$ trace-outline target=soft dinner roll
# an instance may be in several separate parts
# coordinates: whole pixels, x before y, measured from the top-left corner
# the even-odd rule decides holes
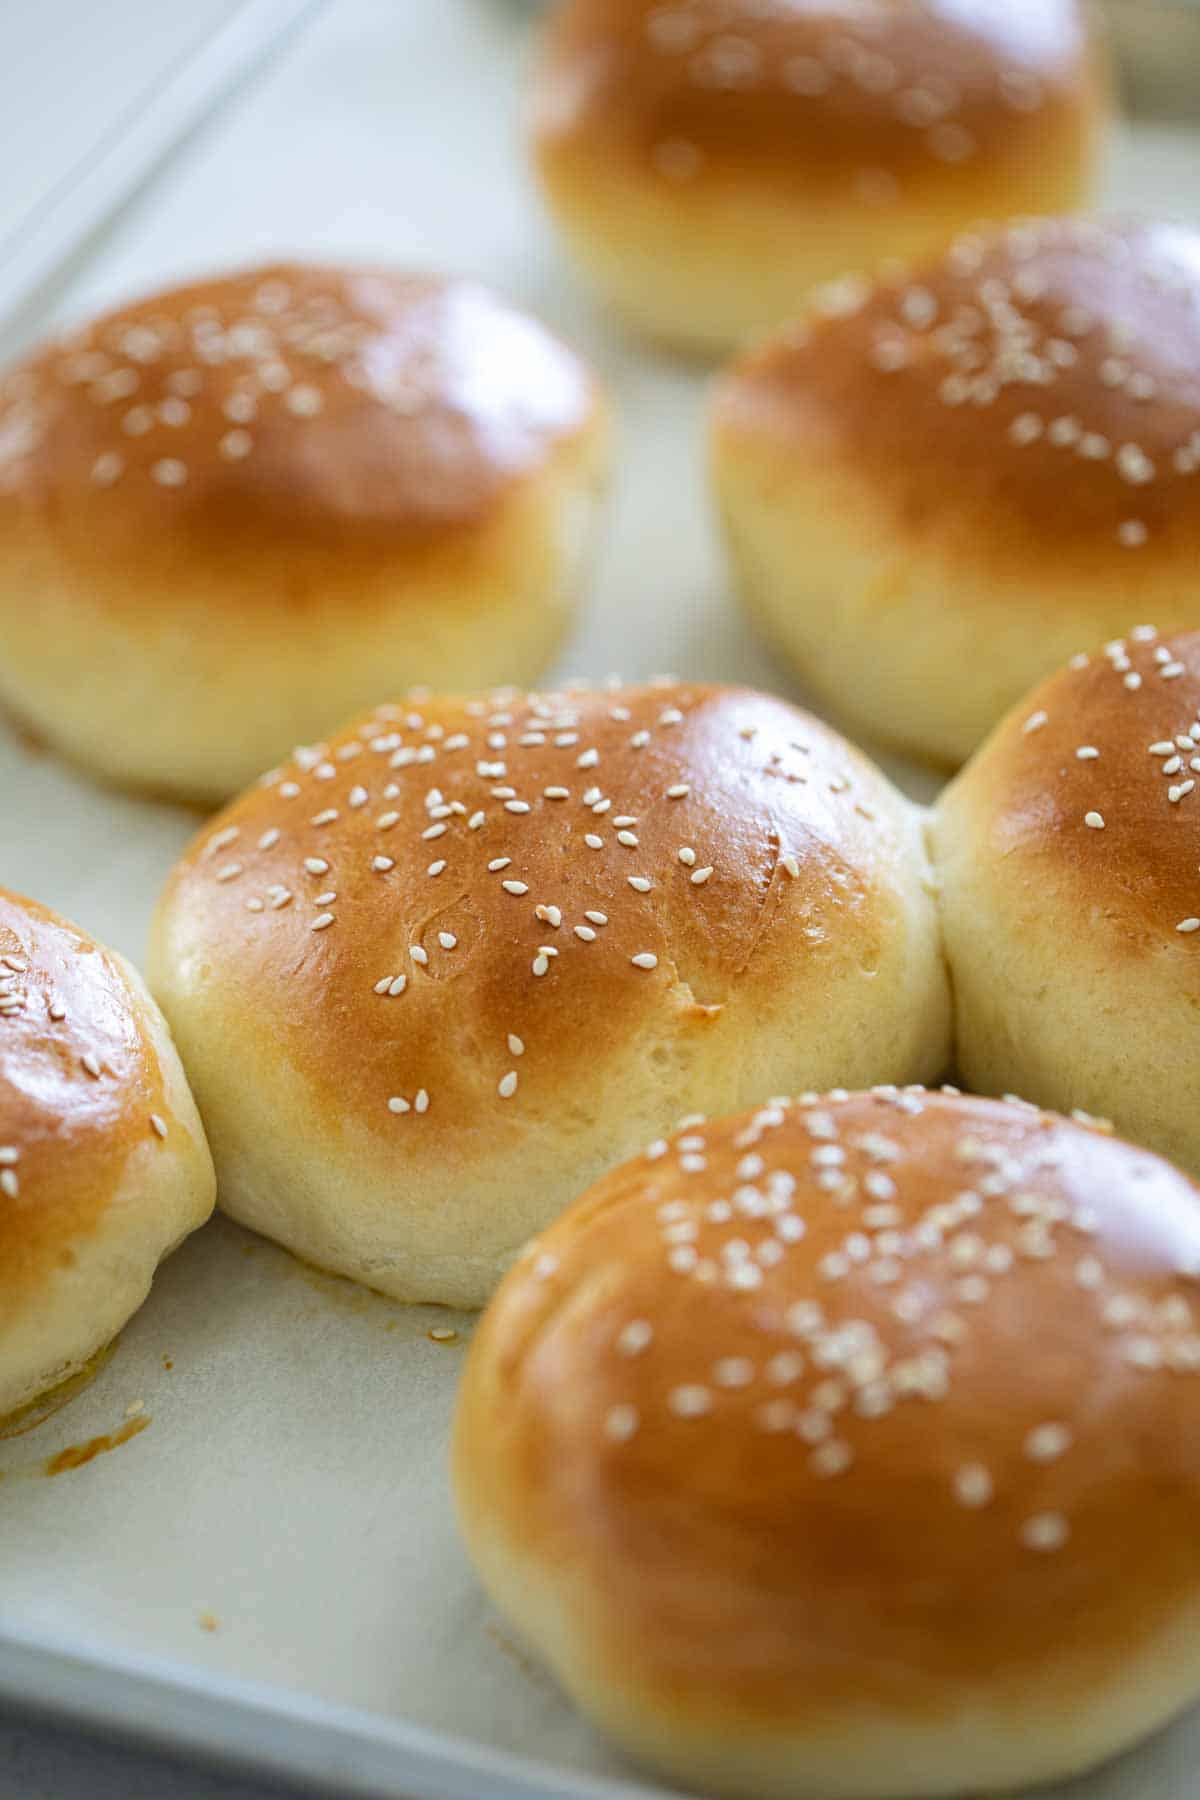
[[[214,1208],[214,1173],[199,1118],[162,1017],[131,966],[46,908],[0,888],[0,1421],[77,1372],[114,1337],[145,1299],[156,1267]]]
[[[1159,1725],[1200,1691],[1200,1190],[1155,1156],[1026,1106],[894,1089],[777,1103],[737,1120],[685,1121],[681,1134],[607,1176],[528,1249],[487,1312],[472,1345],[456,1422],[455,1469],[461,1525],[487,1587],[589,1715],[637,1757],[707,1793],[814,1800],[988,1793],[1083,1770]]]
[[[1113,1119],[1120,1130],[1200,1173],[1200,632],[1165,640],[1141,626],[1042,685],[1003,724],[940,799],[934,833],[957,1006],[959,1066],[972,1086],[991,1092],[1011,1090],[1060,1109],[1080,1107]]]
[[[544,192],[571,249],[602,292],[635,327],[670,345],[708,353],[725,350],[754,330],[785,324],[815,285],[894,257],[926,256],[978,218],[1073,209],[1086,200],[1107,105],[1106,84],[1073,0],[568,0],[549,19],[531,96],[531,147]]]
[[[898,274],[870,289],[850,284],[826,294],[823,314],[742,358],[718,387],[713,416],[713,470],[736,575],[749,610],[824,702],[859,733],[941,763],[960,763],[1021,694],[1080,647],[1124,630],[1139,614],[1172,629],[1200,623],[1200,236],[1175,226],[1064,221],[1025,222],[988,237],[961,237],[942,262],[917,275]]]
[[[224,1209],[307,1258],[400,1298],[481,1305],[520,1246],[597,1176],[689,1108],[749,1104],[788,1084],[929,1075],[947,1064],[949,1005],[918,814],[861,755],[814,719],[753,691],[665,683],[553,694],[424,699],[382,708],[275,774],[213,821],[177,867],[160,905],[152,949],[152,983],[176,1032],[211,1137]]]
[[[536,324],[473,283],[351,269],[278,265],[176,289],[121,309],[35,356],[0,380],[0,700],[63,751],[109,779],[202,800],[222,798],[254,778],[293,745],[334,728],[349,713],[417,680],[453,687],[536,678],[563,636],[605,460],[606,408],[587,366]]]

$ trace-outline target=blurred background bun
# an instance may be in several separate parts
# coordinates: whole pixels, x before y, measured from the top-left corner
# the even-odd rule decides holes
[[[712,354],[795,316],[814,286],[852,270],[873,270],[887,259],[925,257],[979,218],[1074,209],[1088,200],[1107,108],[1107,86],[1076,0],[987,0],[965,7],[956,0],[803,0],[567,0],[548,19],[529,98],[532,153],[542,189],[570,250],[599,290],[634,328],[669,346]]]
[[[214,1170],[193,1101],[162,1017],[132,967],[46,908],[0,888],[0,1421],[72,1376],[112,1340],[146,1298],[158,1262],[210,1216],[214,1201]]]
[[[420,682],[453,687],[535,679],[555,653],[569,623],[606,460],[607,410],[589,368],[541,327],[473,282],[345,268],[281,264],[175,288],[119,309],[36,354],[0,379],[0,699],[67,755],[114,781],[208,802],[228,796],[284,754],[382,695]]]
[[[971,1086],[990,1093],[1010,1090],[1059,1109],[1081,1108],[1114,1120],[1120,1130],[1200,1172],[1200,632],[1167,639],[1141,626],[1045,682],[1014,710],[941,798],[935,814],[933,838],[956,1001],[959,1067]]]
[[[689,1110],[745,1105],[794,1086],[936,1076],[947,1065],[949,1001],[918,813],[864,757],[820,723],[782,702],[745,690],[669,682],[535,695],[507,691],[473,699],[426,697],[378,709],[240,798],[197,839],[169,880],[155,924],[150,977],[180,1043],[215,1152],[224,1210],[311,1261],[403,1299],[481,1305],[520,1246],[596,1176]]]
[[[712,466],[736,579],[751,614],[821,702],[857,734],[942,764],[959,764],[1021,695],[1081,646],[1099,643],[1147,617],[1166,630],[1200,624],[1200,237],[1166,224],[1043,220],[960,238],[943,259],[916,272],[897,272],[870,288],[846,284],[828,292],[807,322],[746,354],[721,381],[713,414]]]
[[[695,1123],[603,1179],[527,1250],[474,1334],[456,1421],[455,1482],[464,1537],[491,1596],[590,1717],[636,1757],[692,1791],[767,1800],[895,1800],[999,1791],[1078,1773],[1132,1743],[1191,1701],[1200,1689],[1200,1347],[1195,1314],[1200,1257],[1200,1190],[1152,1154],[1025,1106],[897,1090],[772,1104],[751,1117]]]

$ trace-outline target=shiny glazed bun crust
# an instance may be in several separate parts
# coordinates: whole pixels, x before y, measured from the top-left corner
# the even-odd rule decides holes
[[[0,377],[0,698],[67,754],[113,780],[201,799],[225,798],[286,752],[387,692],[421,680],[451,687],[536,677],[564,634],[606,458],[607,410],[590,370],[540,326],[472,282],[355,269],[280,264],[170,290],[110,313]]]
[[[775,1103],[734,1121],[695,1122],[606,1177],[531,1245],[494,1300],[472,1343],[456,1421],[455,1482],[465,1538],[492,1597],[543,1655],[584,1710],[636,1756],[702,1792],[812,1800],[965,1794],[1069,1775],[1120,1749],[1170,1716],[1200,1689],[1200,1190],[1152,1154],[1020,1104],[896,1090]]]
[[[948,997],[917,813],[862,756],[811,717],[753,691],[662,683],[550,694],[420,699],[379,709],[248,792],[202,833],[174,872],[160,904],[151,952],[151,981],[181,1045],[215,1154],[224,1209],[308,1259],[401,1298],[481,1305],[520,1246],[599,1174],[690,1108],[749,1104],[787,1084],[936,1076],[948,1059]]]
[[[37,903],[0,889],[0,1421],[78,1371],[113,1338],[146,1298],[156,1265],[213,1211],[215,1179],[202,1128],[162,1017],[136,974],[122,959]]]
[[[1196,1088],[1200,1059],[1200,631],[1167,639],[1142,626],[1043,683],[1009,716],[943,795],[936,810],[933,836],[956,999],[959,1066],[972,1086],[991,1092],[1011,1090],[1060,1109],[1080,1107],[1113,1119],[1120,1130],[1200,1172],[1200,1114]]]
[[[1013,703],[1081,645],[1099,643],[1149,616],[1165,630],[1200,624],[1200,592],[1192,572],[1200,552],[1200,235],[1174,226],[1046,219],[959,240],[939,263],[866,286],[832,288],[807,323],[750,352],[723,378],[713,411],[713,469],[736,575],[749,610],[825,702],[862,734],[943,763],[960,763]]]
[[[671,345],[713,353],[795,317],[812,287],[853,270],[872,270],[891,257],[926,257],[978,218],[1073,209],[1085,201],[1107,105],[1105,84],[1075,0],[765,0],[566,0],[548,20],[530,97],[531,149],[544,192],[570,247],[600,290],[635,327]]]

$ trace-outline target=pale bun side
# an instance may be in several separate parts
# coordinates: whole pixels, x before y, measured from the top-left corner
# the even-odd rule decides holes
[[[79,1372],[113,1339],[145,1300],[158,1263],[211,1215],[215,1197],[214,1171],[197,1112],[161,1013],[131,965],[37,903],[0,890],[0,1041],[0,1421]]]
[[[815,286],[851,271],[871,271],[892,258],[925,258],[977,219],[1073,209],[1087,203],[1108,106],[1106,77],[1074,0],[1054,0],[1019,13],[1000,0],[965,21],[957,5],[904,5],[871,11],[843,0],[802,7],[619,0],[566,0],[549,17],[530,89],[529,128],[534,166],[553,216],[579,265],[630,326],[667,346],[713,355],[794,317]]]
[[[113,781],[206,802],[227,797],[287,752],[383,694],[420,682],[451,688],[533,679],[555,654],[572,620],[608,462],[609,410],[592,371],[546,331],[474,282],[346,268],[279,264],[170,290],[110,313],[10,370],[0,385],[0,698],[21,719],[79,764]]]
[[[712,473],[737,586],[756,623],[830,713],[859,736],[941,765],[959,765],[1019,697],[1080,647],[1121,634],[1135,619],[1153,618],[1164,631],[1200,624],[1200,599],[1190,575],[1200,548],[1200,242],[1192,231],[1165,225],[1045,219],[961,237],[939,261],[826,291],[804,322],[744,354],[718,384],[711,420]]]
[[[696,1121],[605,1178],[532,1243],[493,1301],[472,1341],[455,1424],[454,1481],[464,1539],[492,1598],[595,1722],[633,1755],[688,1788],[761,1800],[922,1800],[1074,1776],[1137,1740],[1185,1706],[1200,1690],[1200,1338],[1196,1334],[1200,1191],[1165,1162],[1094,1130],[1019,1104],[898,1090],[802,1097],[733,1120]]]
[[[1194,1086],[1200,1048],[1200,631],[1169,638],[1141,625],[1051,677],[1014,709],[940,798],[930,834],[940,883],[944,935],[954,977],[958,1065],[971,1085],[985,1092],[1016,1091],[1047,1106],[1082,1109],[1112,1119],[1121,1131],[1200,1174],[1200,1119]]]
[[[176,867],[158,908],[150,977],[183,1052],[216,1156],[224,1210],[309,1259],[400,1298],[482,1305],[521,1244],[594,1178],[688,1109],[748,1104],[780,1087],[811,1080],[935,1077],[947,1065],[949,1002],[918,812],[846,742],[787,704],[746,690],[669,682],[539,694],[417,698],[379,709],[275,773],[212,822]]]

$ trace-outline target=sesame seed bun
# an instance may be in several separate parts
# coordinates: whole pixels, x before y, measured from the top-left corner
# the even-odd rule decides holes
[[[1200,1173],[1200,1125],[1194,1076],[1200,1065],[1200,632],[1164,639],[1143,626],[1043,683],[1007,718],[942,797],[935,813],[934,842],[957,1005],[959,1065],[971,1085],[989,1093],[1011,1090],[1060,1109],[1079,1107],[1114,1120],[1120,1130]]]
[[[1107,87],[1075,0],[992,0],[966,8],[957,0],[862,5],[861,0],[805,0],[801,5],[751,0],[568,0],[549,17],[530,95],[532,157],[548,203],[571,249],[600,291],[636,329],[672,346],[713,354],[793,318],[810,289],[850,270],[871,270],[889,258],[926,257],[977,218],[1073,209],[1086,201],[1107,108]]]
[[[832,291],[806,325],[751,352],[722,380],[713,410],[713,470],[735,572],[747,607],[824,702],[860,734],[943,764],[959,764],[1024,692],[1080,647],[1115,635],[1141,615],[1170,630],[1200,624],[1200,591],[1193,577],[1200,537],[1200,235],[1165,225],[1049,219],[959,240],[943,260],[919,272]]]
[[[214,1148],[224,1209],[310,1260],[401,1298],[481,1305],[521,1245],[597,1176],[687,1109],[749,1104],[789,1083],[929,1077],[947,1064],[949,1004],[917,813],[863,757],[819,723],[781,702],[744,690],[662,683],[553,694],[422,699],[378,710],[240,799],[199,836],[170,879],[154,925],[150,978],[180,1044]]]
[[[10,370],[0,382],[0,698],[43,736],[86,767],[115,781],[205,801],[228,797],[292,747],[330,730],[355,710],[416,681],[454,688],[537,677],[565,632],[606,460],[607,410],[589,368],[539,326],[472,282],[355,269],[280,264],[172,289],[111,313]]]
[[[43,906],[0,888],[0,1421],[77,1372],[116,1335],[146,1298],[157,1263],[211,1214],[214,1201],[214,1171],[197,1113],[164,1021],[133,968]]]
[[[460,1395],[453,1454],[459,1511],[468,1546],[492,1597],[547,1661],[584,1711],[636,1757],[706,1793],[832,1800],[988,1792],[1080,1772],[1156,1727],[1200,1691],[1200,1334],[1200,1190],[1154,1155],[1023,1105],[894,1090],[775,1103],[743,1118],[695,1124],[604,1178],[531,1247],[506,1280],[474,1338]]]

